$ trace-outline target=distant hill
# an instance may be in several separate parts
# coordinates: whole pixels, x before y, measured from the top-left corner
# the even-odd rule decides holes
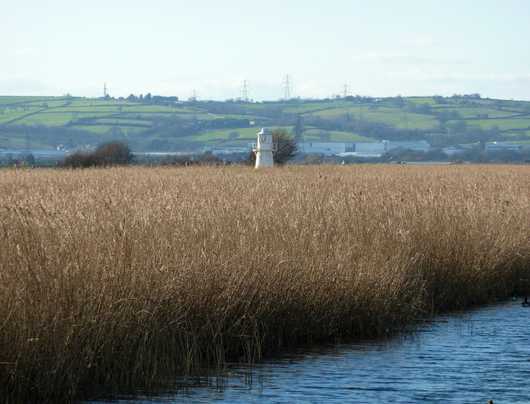
[[[530,143],[530,102],[479,98],[478,94],[448,97],[401,97],[383,98],[353,97],[319,100],[296,100],[254,103],[235,101],[218,102],[210,101],[179,102],[175,97],[131,97],[127,99],[63,97],[0,97],[0,148],[9,149],[35,148],[50,149],[62,146],[67,149],[91,146],[110,140],[126,140],[135,151],[165,151],[196,150],[209,146],[246,146],[254,140],[257,127],[283,127],[307,141],[342,141],[351,142],[389,140],[426,140],[436,147],[484,141],[509,141]]]

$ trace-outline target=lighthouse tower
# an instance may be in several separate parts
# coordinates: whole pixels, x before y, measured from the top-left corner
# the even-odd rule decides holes
[[[271,133],[262,128],[260,132],[257,134],[256,155],[256,161],[255,168],[272,167],[274,166],[273,157],[273,138]]]

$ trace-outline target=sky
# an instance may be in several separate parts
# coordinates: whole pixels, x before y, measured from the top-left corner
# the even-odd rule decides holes
[[[292,95],[307,98],[321,98],[343,93],[346,83],[349,93],[371,96],[445,95],[475,93],[494,98],[530,100],[530,0],[244,0],[16,0],[0,0],[0,95],[52,95],[101,96],[106,82],[112,96],[146,93],[178,96],[185,100],[195,91],[199,99],[227,99],[240,97],[243,80],[247,80],[249,97],[258,100],[273,100],[283,97],[283,81],[286,74],[291,77]]]

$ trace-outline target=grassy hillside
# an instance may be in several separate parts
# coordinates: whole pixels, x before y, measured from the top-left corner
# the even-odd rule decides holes
[[[427,139],[432,143],[440,145],[493,140],[508,140],[522,142],[530,141],[530,102],[487,99],[470,96],[449,97],[397,97],[380,99],[357,97],[327,100],[300,100],[254,103],[230,102],[181,102],[158,100],[93,99],[70,97],[4,97],[0,98],[0,148],[54,148],[61,144],[68,148],[93,145],[110,140],[126,140],[137,150],[170,150],[195,149],[207,146],[243,146],[252,141],[258,127],[284,127],[291,131],[299,120],[303,123],[303,138],[309,141],[377,141],[383,139]]]

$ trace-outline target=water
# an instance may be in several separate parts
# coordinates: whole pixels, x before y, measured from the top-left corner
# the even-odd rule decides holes
[[[119,400],[123,402],[152,404],[176,402],[195,403],[217,402],[236,403],[325,403],[487,403],[491,398],[496,403],[530,403],[530,308],[522,308],[520,302],[511,302],[460,314],[453,314],[437,318],[434,322],[420,325],[415,332],[386,341],[356,343],[286,355],[279,359],[267,361],[252,368],[233,366],[225,377],[189,381],[179,380],[180,384],[188,382],[190,386],[158,396]],[[202,387],[192,384],[201,381]]]

